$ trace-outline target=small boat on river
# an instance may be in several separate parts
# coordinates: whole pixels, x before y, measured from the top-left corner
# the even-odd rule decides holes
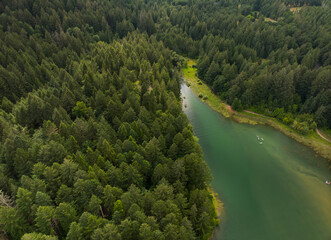
[[[263,138],[258,136],[257,134],[256,136],[260,144],[263,144],[261,143],[265,140]]]

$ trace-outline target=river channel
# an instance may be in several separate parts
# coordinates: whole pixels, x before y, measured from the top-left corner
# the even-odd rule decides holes
[[[199,138],[199,142],[203,150],[204,156],[213,176],[212,187],[218,194],[224,206],[220,224],[213,239],[231,240],[331,240],[331,185],[324,184],[326,180],[331,180],[331,172],[327,168],[326,160],[317,157],[312,150],[300,144],[278,131],[268,126],[239,124],[229,119],[224,118],[199,99],[184,83],[181,88],[183,100],[183,109],[193,127],[195,135]]]

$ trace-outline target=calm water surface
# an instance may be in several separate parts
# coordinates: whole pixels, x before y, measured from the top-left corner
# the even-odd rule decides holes
[[[213,175],[212,185],[224,204],[224,212],[215,239],[234,240],[331,240],[331,186],[325,184],[325,180],[331,180],[331,173],[327,168],[327,162],[315,156],[310,149],[296,142],[273,128],[264,126],[253,126],[245,124],[238,124],[228,119],[224,119],[221,115],[209,108],[209,106],[199,100],[186,85],[182,85],[183,108],[194,128],[195,135],[199,138],[199,142],[202,147],[205,159]],[[257,136],[265,140],[259,141]]]

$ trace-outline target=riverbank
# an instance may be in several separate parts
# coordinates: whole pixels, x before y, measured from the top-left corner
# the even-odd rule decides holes
[[[212,196],[213,199],[212,199],[214,207],[215,207],[217,215],[218,220],[220,220],[221,215],[223,210],[223,204],[221,200],[219,198],[217,193],[211,188],[209,188],[209,191]]]
[[[292,129],[288,126],[273,118],[261,115],[256,114],[252,112],[237,112],[231,109],[231,107],[225,103],[211,91],[211,89],[196,76],[197,69],[193,66],[196,64],[193,60],[189,59],[187,63],[187,67],[182,68],[182,73],[187,85],[190,86],[194,93],[201,98],[201,100],[205,102],[214,110],[222,114],[226,118],[231,118],[235,121],[239,123],[246,123],[254,125],[259,124],[268,125],[282,132],[286,135],[303,144],[309,147],[315,151],[315,153],[327,159],[330,162],[329,169],[331,165],[331,144],[326,140],[322,138],[315,132],[309,135],[304,136],[297,133]]]
[[[217,218],[217,226],[220,223],[221,217],[223,210],[223,205],[224,205],[220,199],[219,198],[217,193],[211,188],[209,188],[209,191],[212,197],[212,201],[215,209],[216,210]],[[209,240],[213,239],[215,232],[215,230],[212,235],[209,238]]]

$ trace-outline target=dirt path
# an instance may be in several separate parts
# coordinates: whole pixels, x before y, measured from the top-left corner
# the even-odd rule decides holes
[[[321,134],[319,130],[318,129],[317,127],[316,130],[316,131],[319,136],[324,139],[330,143],[331,143],[331,140],[330,140]]]
[[[251,111],[245,110],[242,111],[249,113],[263,117],[267,117],[267,118],[269,117],[261,114],[259,114]]]

